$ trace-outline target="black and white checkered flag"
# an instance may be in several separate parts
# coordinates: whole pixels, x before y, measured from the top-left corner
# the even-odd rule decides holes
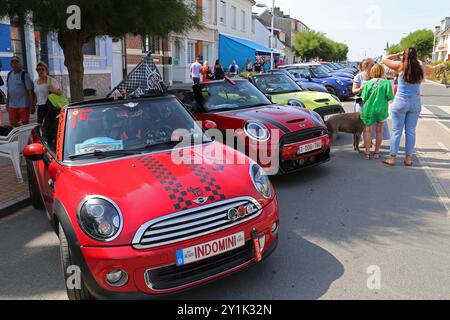
[[[163,79],[156,66],[151,55],[150,51],[142,62],[136,66],[120,84],[115,88],[112,91],[108,96],[109,97],[113,96],[119,93],[126,96],[135,97],[152,94],[163,94],[166,92],[166,88]]]

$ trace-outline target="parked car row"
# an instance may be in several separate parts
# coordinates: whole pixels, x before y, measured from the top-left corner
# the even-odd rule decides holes
[[[228,275],[260,262],[269,256],[277,247],[280,222],[278,199],[267,174],[288,174],[330,161],[330,140],[325,122],[330,116],[344,112],[340,98],[328,93],[311,91],[301,86],[285,71],[278,70],[244,79],[227,79],[190,86],[176,86],[163,94],[133,98],[112,98],[72,104],[55,114],[49,113],[49,122],[59,124],[53,128],[37,128],[32,132],[29,145],[22,151],[27,160],[30,193],[33,205],[46,210],[49,220],[59,236],[63,273],[67,283],[79,271],[79,286],[67,286],[67,292],[70,299],[147,298],[179,292]],[[211,132],[226,134],[230,131],[234,133],[232,140],[219,141]]]

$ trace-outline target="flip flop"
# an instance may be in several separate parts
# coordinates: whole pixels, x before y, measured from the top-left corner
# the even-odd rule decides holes
[[[414,165],[414,163],[412,162],[410,163],[404,162],[404,165],[407,167],[413,167]]]

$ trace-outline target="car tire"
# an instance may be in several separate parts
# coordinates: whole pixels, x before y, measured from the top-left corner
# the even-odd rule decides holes
[[[59,225],[58,232],[59,230],[60,248],[60,252],[61,264],[67,293],[69,300],[75,301],[79,301],[94,300],[94,298],[87,288],[85,284],[81,275],[80,284],[80,289],[69,289],[68,283],[69,277],[67,271],[70,266],[78,266],[78,264],[74,261],[67,238],[61,225]]]
[[[338,96],[338,95],[335,88],[331,86],[326,86],[326,88],[330,94],[337,96]]]
[[[32,166],[33,165],[28,162],[27,161],[27,166],[28,182],[29,192],[32,205],[35,209],[41,210],[44,209],[44,206],[39,188],[34,170],[32,170]]]

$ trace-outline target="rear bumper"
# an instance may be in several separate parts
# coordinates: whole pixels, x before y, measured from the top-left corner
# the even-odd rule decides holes
[[[99,299],[150,299],[177,293],[221,278],[255,264],[254,250],[251,252],[253,241],[252,232],[255,228],[260,236],[265,235],[265,244],[262,253],[263,257],[267,257],[276,249],[278,238],[278,230],[275,234],[271,233],[272,226],[279,221],[278,203],[276,199],[263,209],[263,214],[257,218],[234,228],[196,239],[160,248],[155,248],[147,250],[137,250],[132,247],[104,248],[81,248],[83,261],[81,263],[84,282],[92,295]],[[180,268],[176,266],[176,251],[230,236],[240,232],[245,232],[246,247],[190,265],[185,266]],[[126,271],[129,277],[128,283],[124,287],[116,288],[109,286],[105,280],[105,274],[118,269]]]

